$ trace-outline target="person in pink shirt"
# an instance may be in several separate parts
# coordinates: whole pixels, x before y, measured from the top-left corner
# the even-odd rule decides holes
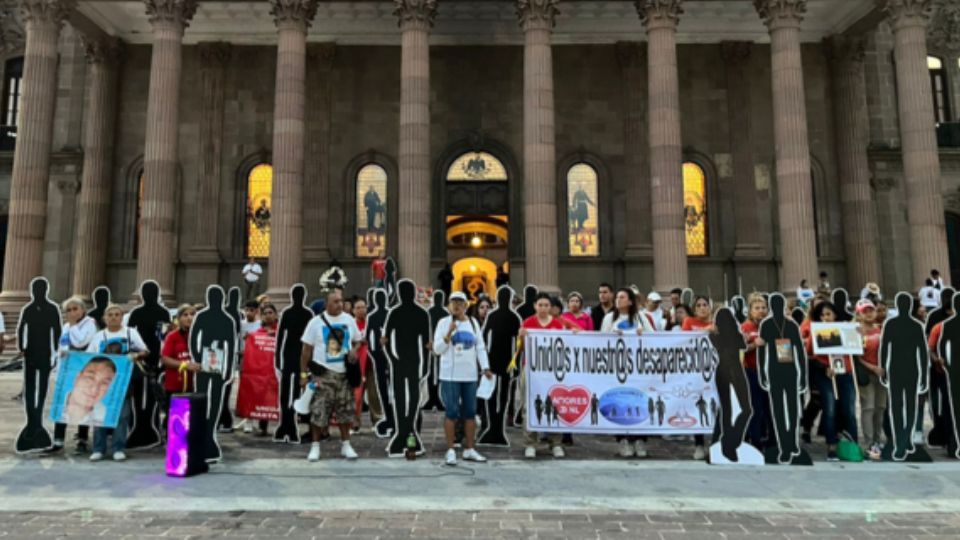
[[[581,330],[590,331],[594,330],[592,317],[582,310],[584,304],[582,295],[578,292],[571,292],[568,296],[567,311],[563,313],[561,317],[566,321],[575,325]]]

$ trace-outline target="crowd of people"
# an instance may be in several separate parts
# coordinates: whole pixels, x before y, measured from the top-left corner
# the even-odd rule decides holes
[[[884,418],[887,394],[881,383],[885,375],[878,358],[881,329],[890,312],[877,287],[868,284],[851,305],[834,305],[825,274],[812,294],[800,289],[785,313],[798,322],[806,349],[811,390],[804,406],[802,441],[812,443],[817,417],[830,462],[838,459],[837,446],[842,437],[858,443],[870,459],[879,459],[885,437]],[[315,388],[309,410],[309,461],[320,460],[322,441],[328,439],[333,425],[339,431],[340,457],[358,459],[349,439],[360,431],[365,407],[373,426],[385,415],[368,352],[374,332],[368,322],[367,300],[360,296],[345,297],[340,287],[329,288],[311,306],[314,315],[301,336],[300,384]],[[576,291],[564,295],[541,293],[525,300],[515,294],[512,307],[521,316],[521,338],[530,330],[566,330],[577,332],[632,333],[693,331],[715,333],[714,314],[723,306],[704,296],[685,296],[681,289],[671,290],[666,300],[657,291],[643,295],[636,286],[615,287],[603,282],[596,289],[598,303],[588,307],[584,295]],[[437,355],[441,399],[445,407],[443,426],[447,447],[445,463],[457,464],[456,446],[462,447],[462,459],[481,463],[487,459],[476,448],[478,382],[492,376],[482,329],[497,300],[484,295],[472,303],[462,291],[452,293],[446,307],[448,315],[435,322],[425,354]],[[136,329],[127,326],[123,307],[111,303],[100,320],[93,320],[81,298],[73,297],[63,303],[64,322],[60,355],[73,351],[127,354],[140,361],[150,353]],[[751,293],[737,315],[747,347],[741,360],[750,386],[753,412],[745,440],[760,450],[776,444],[768,398],[758,375],[757,350],[765,345],[759,334],[760,324],[770,313],[766,294]],[[191,325],[201,305],[178,306],[160,347],[161,385],[167,395],[192,390],[200,364],[192,359],[188,344]],[[814,353],[811,323],[855,320],[864,343],[862,356],[828,357]],[[81,425],[75,434],[77,452],[88,453],[92,462],[109,456],[123,462],[130,408],[125,407],[117,429],[94,428],[92,449],[89,445],[89,429]],[[269,298],[263,295],[244,304],[239,339],[241,345],[254,332],[276,339],[279,311]],[[569,435],[524,432],[524,458],[536,458],[539,443],[546,442],[553,458],[564,458]],[[943,283],[935,272],[918,293],[912,316],[923,322],[927,310],[938,306]],[[647,437],[624,434],[616,437],[620,457],[648,457]],[[940,324],[930,326],[928,334],[934,370],[942,369],[943,360],[936,355]],[[267,436],[268,421],[245,421],[244,432]],[[68,425],[55,425],[53,453],[63,450]],[[513,404],[523,414],[525,382],[522,368]],[[703,435],[694,436],[694,459],[706,458]],[[915,442],[924,442],[921,406]],[[359,372],[359,382],[351,380],[351,371]]]

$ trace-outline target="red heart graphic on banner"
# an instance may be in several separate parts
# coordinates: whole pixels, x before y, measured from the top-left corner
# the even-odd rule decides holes
[[[567,425],[575,425],[586,415],[590,407],[590,401],[591,395],[589,390],[583,386],[568,387],[559,385],[551,387],[548,393],[551,399],[555,411],[560,420]]]

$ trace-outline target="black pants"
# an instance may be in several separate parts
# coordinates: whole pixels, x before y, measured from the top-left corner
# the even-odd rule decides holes
[[[65,441],[67,425],[62,423],[56,423],[54,431],[54,441]],[[88,441],[89,437],[89,426],[78,426],[77,433],[77,440],[84,441]]]

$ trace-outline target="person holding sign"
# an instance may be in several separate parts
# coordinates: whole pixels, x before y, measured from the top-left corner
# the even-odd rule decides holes
[[[200,371],[202,365],[192,361],[188,345],[190,331],[197,311],[195,307],[189,304],[183,304],[177,310],[174,322],[176,326],[165,338],[161,350],[161,363],[165,370],[163,382],[164,389],[167,394],[179,393],[192,391],[194,387],[194,374]],[[165,405],[169,407],[169,398]]]
[[[866,381],[860,382],[860,400],[864,446],[870,459],[879,460],[881,456],[884,417],[887,406],[887,393],[880,380],[886,380],[886,373],[879,363],[879,351],[882,328],[876,321],[877,313],[875,305],[869,300],[864,299],[856,303],[856,316],[860,323],[859,331],[863,337],[864,353],[859,359],[859,363],[867,372]]]
[[[89,317],[83,300],[75,296],[66,300],[62,305],[66,321],[63,326],[60,341],[60,353],[62,359],[71,351],[84,351],[89,344],[94,334],[97,330],[97,325],[93,318]],[[64,445],[67,423],[55,423],[53,446],[47,452],[56,452],[62,450]],[[88,451],[89,425],[80,425],[76,437],[77,441],[76,454],[84,454]]]
[[[525,339],[529,330],[563,330],[563,323],[551,315],[551,300],[548,293],[537,293],[534,303],[535,313],[523,321],[519,335],[519,339]],[[565,457],[565,453],[562,443],[562,436],[558,433],[552,433],[547,436],[553,458],[561,459]],[[538,433],[524,431],[525,446],[524,457],[533,460],[536,456],[536,447],[538,440]],[[521,366],[521,376],[519,386],[519,395],[526,397],[526,379],[525,372]]]
[[[488,380],[494,376],[490,369],[485,345],[480,327],[472,318],[466,315],[467,299],[463,292],[453,292],[447,305],[450,315],[440,319],[434,332],[433,351],[440,356],[439,376],[441,397],[445,408],[444,432],[448,448],[445,457],[446,464],[454,467],[457,463],[455,444],[455,428],[458,420],[463,420],[465,437],[463,459],[468,461],[485,462],[486,458],[476,451],[475,446],[478,364]]]

